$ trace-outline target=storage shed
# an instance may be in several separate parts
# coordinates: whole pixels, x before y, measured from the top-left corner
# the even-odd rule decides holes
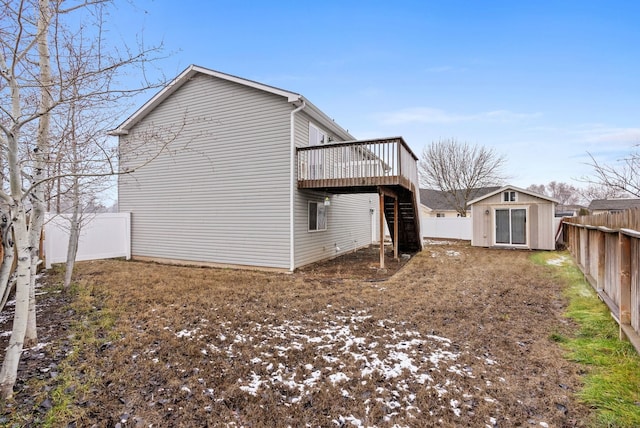
[[[554,220],[555,208],[559,201],[550,197],[512,186],[505,186],[469,202],[471,207],[473,224],[472,246],[551,250],[555,250],[555,224]]]

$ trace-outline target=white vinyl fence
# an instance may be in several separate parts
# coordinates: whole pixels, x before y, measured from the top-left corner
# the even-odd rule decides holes
[[[131,255],[130,234],[130,213],[102,213],[98,214],[91,214],[86,220],[81,230],[76,261],[123,257],[129,259]],[[45,218],[44,237],[44,250],[46,262],[46,268],[50,268],[53,263],[62,263],[66,262],[69,234],[69,215],[63,214],[58,215],[47,213]]]
[[[436,238],[449,239],[472,240],[472,219],[469,217],[439,217],[441,218],[422,216],[421,221],[421,233],[424,238]]]
[[[441,218],[422,216],[421,221],[421,233],[423,238],[455,239],[468,240],[472,239],[472,217],[448,217]],[[554,233],[559,230],[559,225],[562,218],[554,218]]]

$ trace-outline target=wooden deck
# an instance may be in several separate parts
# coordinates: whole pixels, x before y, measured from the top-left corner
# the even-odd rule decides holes
[[[323,189],[330,190],[335,193],[361,193],[376,192],[378,186],[399,186],[413,192],[418,192],[417,158],[401,137],[396,138],[345,142],[300,148],[297,149],[298,175],[298,188],[311,189]]]
[[[420,251],[422,247],[419,216],[419,186],[418,182],[417,157],[400,136],[393,138],[344,142],[299,148],[297,150],[297,183],[299,189],[316,189],[332,193],[378,193],[380,197],[381,229],[385,218],[394,244],[394,253],[397,258],[399,249],[403,251]],[[381,265],[383,265],[383,250],[381,246]]]

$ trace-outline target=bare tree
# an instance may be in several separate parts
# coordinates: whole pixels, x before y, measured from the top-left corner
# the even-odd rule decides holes
[[[618,189],[615,189],[601,185],[594,184],[590,184],[580,190],[581,195],[586,204],[590,203],[590,201],[598,199],[611,199],[629,197],[629,195],[623,192]]]
[[[551,181],[547,184],[534,185],[530,185],[527,189],[539,194],[549,196],[559,201],[563,205],[574,205],[581,202],[581,194],[580,189],[570,184],[562,182]]]
[[[499,154],[493,149],[458,141],[454,139],[447,139],[434,142],[424,148],[418,164],[421,187],[440,190],[445,193],[447,199],[461,216],[466,216],[467,204],[472,198],[474,189],[502,184],[507,179],[502,170],[506,161],[505,157]]]
[[[534,184],[527,187],[526,190],[529,190],[535,193],[537,193],[541,195],[547,195],[546,187],[544,184],[540,184],[538,185]]]
[[[20,357],[24,346],[37,340],[35,317],[35,270],[40,261],[39,244],[45,208],[46,183],[53,178],[50,174],[65,174],[65,172],[51,167],[51,119],[57,111],[79,100],[90,100],[95,105],[107,106],[152,85],[145,85],[132,91],[117,88],[115,77],[125,69],[146,64],[157,49],[137,49],[109,50],[101,37],[87,21],[91,18],[99,29],[102,23],[102,8],[109,0],[80,0],[76,2],[40,0],[0,0],[0,137],[1,181],[0,190],[0,225],[4,254],[0,272],[0,294],[4,303],[11,289],[15,287],[15,312],[12,332],[0,373],[0,396],[5,399],[12,396]],[[71,51],[76,53],[86,67],[73,67]],[[110,153],[105,147],[100,153],[109,166],[113,166]],[[77,176],[107,174],[92,171],[88,174],[68,173]],[[55,159],[70,158],[65,155]]]
[[[585,179],[588,183],[600,186],[608,189],[612,192],[631,195],[636,197],[640,197],[640,144],[636,144],[628,155],[623,157],[612,164],[606,164],[598,162],[593,155],[589,154],[591,161],[589,165],[593,167],[594,173],[594,177]]]

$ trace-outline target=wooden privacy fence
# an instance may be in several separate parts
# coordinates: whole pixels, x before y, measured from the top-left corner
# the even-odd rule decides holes
[[[586,278],[609,308],[614,318],[620,326],[620,337],[629,339],[640,354],[640,209],[633,209],[617,213],[566,218],[562,226],[567,246]]]

